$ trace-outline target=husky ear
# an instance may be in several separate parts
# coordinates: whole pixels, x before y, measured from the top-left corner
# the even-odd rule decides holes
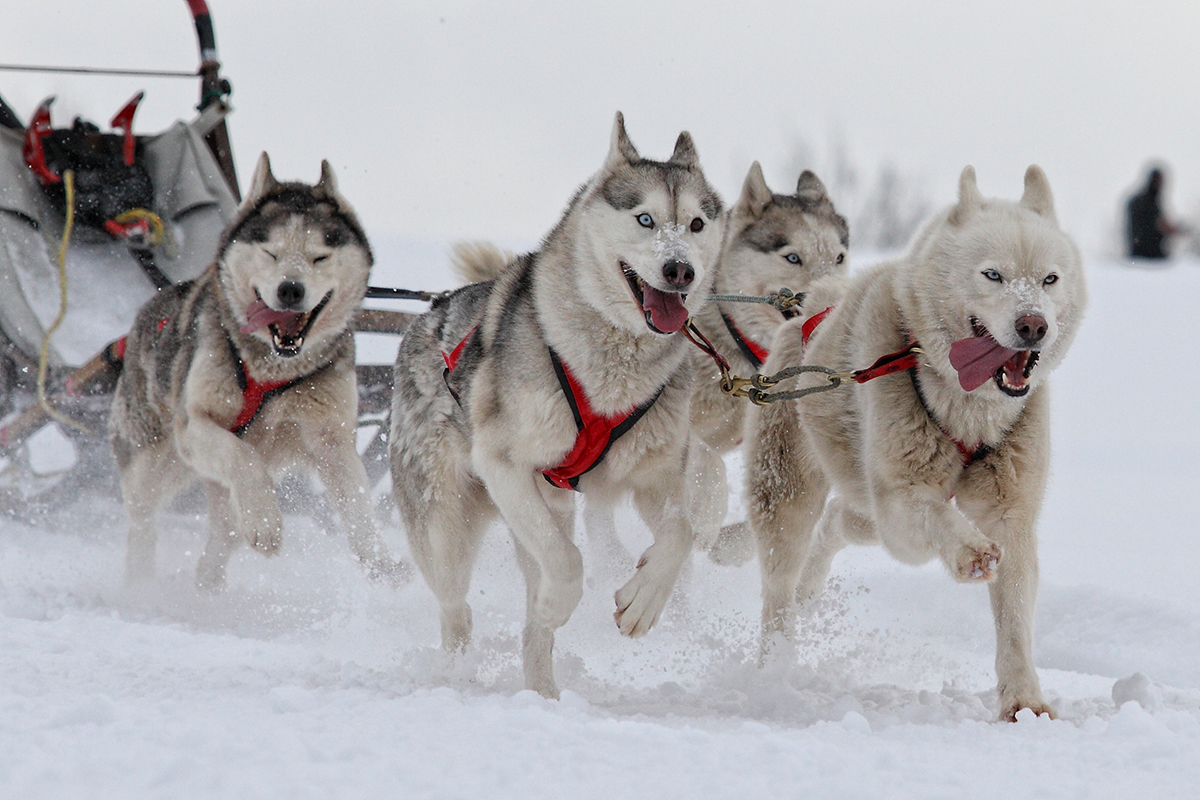
[[[828,195],[826,188],[822,181],[810,170],[806,170],[801,173],[798,180],[796,192],[797,196],[806,197],[816,200],[827,199]]]
[[[1020,205],[1031,210],[1050,221],[1057,224],[1056,216],[1053,205],[1053,196],[1046,176],[1043,170],[1036,165],[1029,165],[1024,177],[1024,193],[1021,200]]]
[[[670,158],[668,163],[681,165],[690,168],[698,167],[698,156],[692,139],[689,132],[685,131],[680,133],[675,144],[674,150]]]
[[[260,156],[248,191],[243,201],[243,205],[249,205],[276,189],[280,184],[273,175],[268,155],[264,150]]]
[[[332,167],[327,160],[322,160],[320,178],[314,189],[316,193],[321,194],[321,193],[330,198],[335,198],[339,197],[337,180]]]
[[[742,192],[734,208],[734,214],[739,216],[758,217],[766,207],[772,202],[773,194],[765,181],[759,162],[755,161],[751,166],[743,184]]]
[[[611,169],[622,164],[634,162],[640,160],[640,155],[630,140],[625,129],[623,114],[619,110],[615,117],[610,143],[610,149],[605,162],[605,167]]]
[[[953,224],[962,224],[976,211],[981,207],[983,199],[978,189],[974,167],[968,165],[964,169],[960,177],[958,204],[950,212],[949,221]]]

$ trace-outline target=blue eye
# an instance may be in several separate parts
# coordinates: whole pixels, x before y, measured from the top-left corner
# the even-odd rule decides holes
[[[794,265],[802,265],[802,259],[795,253],[790,253],[785,256],[785,258],[788,262]]]
[[[647,213],[643,213],[635,217],[640,225],[646,228],[652,228],[654,224],[653,218]]]
[[[1051,285],[1057,282],[1059,278],[1056,273],[1050,273],[1043,281],[1043,285]]]
[[[1002,281],[1003,279],[1000,273],[993,269],[988,269],[982,273],[985,277],[992,281]]]

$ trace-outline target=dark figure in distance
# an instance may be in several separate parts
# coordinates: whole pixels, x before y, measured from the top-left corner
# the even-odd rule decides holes
[[[1163,215],[1160,203],[1160,196],[1164,180],[1163,172],[1156,167],[1150,171],[1145,188],[1129,200],[1127,208],[1128,221],[1127,234],[1128,253],[1132,257],[1151,259],[1163,259],[1168,256],[1164,248],[1167,237],[1183,232]]]

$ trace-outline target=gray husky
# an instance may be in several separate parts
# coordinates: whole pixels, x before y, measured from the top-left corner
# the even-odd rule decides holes
[[[495,280],[466,286],[436,304],[407,330],[396,362],[390,449],[394,486],[415,560],[441,605],[442,644],[451,651],[467,646],[472,615],[465,599],[479,543],[487,522],[498,512],[510,528],[527,586],[527,620],[523,635],[525,685],[551,698],[558,695],[552,669],[553,632],[567,621],[583,593],[582,558],[573,541],[576,489],[603,502],[629,492],[656,541],[642,556],[635,574],[616,594],[616,621],[623,635],[642,636],[656,623],[692,545],[693,532],[681,500],[689,444],[690,344],[679,331],[708,296],[723,236],[722,202],[703,176],[690,135],[681,133],[668,162],[644,160],[628,139],[620,113],[616,116],[609,153],[600,171],[581,187],[538,251],[517,258]]]
[[[845,275],[848,269],[849,230],[845,219],[837,212],[821,180],[811,170],[801,173],[794,195],[774,194],[767,185],[758,162],[751,164],[740,197],[730,212],[726,238],[714,284],[714,294],[762,297],[785,287],[799,295],[814,281],[828,275]],[[691,424],[706,447],[693,447],[692,485],[713,487],[700,493],[694,505],[698,547],[708,549],[716,561],[736,561],[749,556],[750,543],[740,524],[724,530],[717,541],[718,526],[725,515],[728,494],[720,455],[741,445],[747,402],[722,392],[717,371],[709,356],[697,350],[693,355],[699,379],[692,401]],[[799,310],[780,311],[770,305],[733,302],[707,304],[696,317],[698,327],[728,361],[734,374],[748,376],[762,370],[776,329]]]
[[[180,487],[198,478],[206,484],[210,503],[210,536],[198,564],[198,585],[215,590],[224,583],[226,566],[233,548],[242,540],[269,556],[281,547],[282,518],[271,480],[293,466],[315,467],[347,529],[353,554],[372,572],[399,581],[404,567],[392,562],[375,528],[364,467],[356,449],[357,397],[352,320],[365,292],[373,255],[352,209],[339,193],[331,167],[324,161],[317,185],[276,182],[265,153],[261,156],[247,197],[223,237],[214,264],[195,280],[166,288],[142,308],[125,343],[124,366],[115,394],[109,429],[130,524],[125,575],[130,582],[154,576],[157,535],[155,512]]]
[[[805,302],[805,317],[784,323],[775,336],[765,373],[802,363],[846,370],[870,367],[879,377],[854,386],[752,410],[748,425],[748,501],[762,566],[764,651],[794,635],[793,604],[820,593],[835,553],[849,544],[881,543],[897,559],[911,564],[939,558],[956,581],[989,583],[997,640],[996,662],[1001,718],[1012,720],[1022,707],[1049,714],[1032,661],[1032,631],[1038,579],[1035,526],[1049,464],[1048,375],[1062,361],[1082,319],[1087,297],[1082,260],[1074,243],[1057,225],[1049,183],[1039,167],[1027,170],[1023,198],[1017,203],[982,198],[970,166],[962,172],[957,203],[930,221],[903,260],[877,266],[847,279],[826,279],[813,286]]]

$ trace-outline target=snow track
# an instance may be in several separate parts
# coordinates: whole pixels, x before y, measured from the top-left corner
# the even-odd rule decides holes
[[[1200,513],[1199,377],[1182,366],[1198,362],[1200,265],[1182,262],[1160,271],[1137,271],[1093,260],[1091,315],[1054,383],[1054,475],[1040,525],[1043,566],[1035,648],[1043,689],[1061,717],[995,724],[994,637],[985,589],[955,585],[939,567],[905,568],[876,549],[852,549],[838,556],[829,591],[805,619],[798,657],[757,668],[758,567],[721,568],[695,556],[686,589],[676,593],[659,628],[644,640],[623,640],[612,623],[612,594],[623,570],[604,569],[584,552],[589,574],[583,602],[557,640],[556,669],[564,699],[553,703],[523,690],[519,656],[524,597],[511,546],[500,528],[488,534],[472,586],[477,638],[467,655],[451,660],[439,650],[436,603],[421,580],[398,592],[367,582],[341,538],[328,536],[306,518],[287,518],[284,553],[270,561],[243,548],[230,566],[230,590],[214,598],[193,589],[194,566],[204,539],[204,521],[184,512],[165,517],[157,582],[137,591],[121,587],[124,521],[117,501],[98,501],[71,524],[0,523],[0,798],[501,798],[1190,797],[1200,776]],[[635,553],[650,537],[627,508],[617,516],[625,545]],[[406,264],[374,281],[422,289],[424,263]],[[402,533],[394,523],[385,533],[394,551],[407,552]],[[1141,379],[1177,369],[1171,382]]]

